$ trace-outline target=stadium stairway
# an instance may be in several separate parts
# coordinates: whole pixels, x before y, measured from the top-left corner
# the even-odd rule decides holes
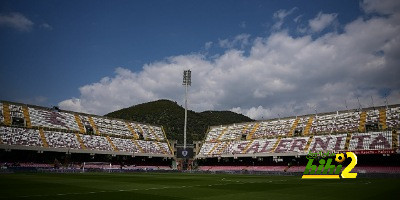
[[[140,152],[141,153],[145,153],[141,146],[139,144],[136,140],[132,138],[132,140],[134,143],[138,148]]]
[[[156,140],[156,141],[160,141],[160,139],[156,133],[154,131],[151,126],[148,126],[150,130],[151,133],[155,136]]]
[[[93,129],[95,133],[95,134],[100,135],[99,131],[98,131],[97,127],[94,122],[91,116],[88,117],[89,121],[89,122]]]
[[[345,146],[345,150],[348,150],[350,143],[351,138],[351,134],[349,133],[347,133],[346,141]]]
[[[387,129],[386,120],[386,108],[382,108],[384,109],[380,109],[379,112],[379,121],[381,126],[383,130],[386,130]]]
[[[398,134],[396,130],[393,130],[392,133],[392,145],[393,149],[398,149]]]
[[[278,137],[277,141],[276,142],[273,147],[272,147],[270,152],[275,152],[276,149],[279,143],[280,143],[281,137]]]
[[[11,124],[11,119],[9,105],[8,103],[3,103],[3,112],[4,120],[4,124],[10,126]]]
[[[137,130],[138,128],[143,136],[144,136],[144,132],[142,128],[140,128],[142,127],[137,124],[135,124],[137,128]]]
[[[243,128],[241,133],[243,134],[241,135],[245,135],[246,133],[247,128],[249,124],[245,124],[245,126]]]
[[[160,145],[159,144],[158,142],[154,142],[158,147],[164,154],[168,154],[166,150]]]
[[[23,106],[22,109],[23,109],[23,113],[25,120],[27,129],[28,128],[32,128],[31,123],[30,117],[29,113],[28,108],[27,106]]]
[[[80,132],[81,133],[83,133],[81,134],[85,133],[85,128],[84,130],[83,124],[81,120],[77,114],[73,115],[75,116],[76,124],[77,122]]]
[[[39,131],[40,137],[42,141],[44,147],[49,147],[49,146],[45,137],[44,132],[42,128],[40,128]]]
[[[295,118],[297,119],[294,121],[289,133],[288,136],[291,137],[294,135],[294,132],[298,124],[299,120],[299,118]]]
[[[135,132],[131,125],[127,122],[125,122],[127,127],[128,127],[129,130],[132,134],[135,139],[139,139],[139,135]]]
[[[85,146],[83,141],[81,137],[80,137],[78,133],[75,133],[76,136],[78,141],[79,141],[80,145],[82,149],[86,149],[86,146]]]
[[[360,132],[365,132],[366,114],[367,116],[366,111],[362,111],[362,113],[360,114],[360,118],[359,129],[358,127],[359,131]]]
[[[314,136],[310,136],[312,137],[309,137],[309,139],[304,150],[304,152],[307,152],[310,146]]]
[[[248,150],[252,144],[254,140],[253,138],[246,146],[241,153],[243,154],[247,153]]]
[[[162,125],[161,127],[162,131],[164,135],[164,137],[170,150],[171,153],[172,151],[172,155],[174,151],[173,150],[168,140],[164,129]]]
[[[222,148],[216,153],[219,155],[223,154],[222,153],[230,143],[230,141],[228,141],[224,143]]]
[[[214,152],[214,150],[218,147],[221,142],[217,142],[219,143],[214,144],[213,148],[209,151],[207,155],[212,155],[212,152]]]
[[[248,134],[246,139],[249,140],[253,139],[253,136],[256,131],[258,128],[260,124],[258,123],[256,123],[254,127],[250,133],[249,136]]]
[[[307,136],[308,136],[313,122],[314,118],[313,116],[310,116],[308,120],[307,124],[305,128],[304,134],[302,135]]]
[[[118,152],[119,150],[118,149],[113,143],[109,136],[106,136],[106,138],[111,145],[113,149],[113,150]]]
[[[218,141],[220,141],[225,132],[228,128],[228,126],[226,126],[221,132],[218,137],[217,140]]]

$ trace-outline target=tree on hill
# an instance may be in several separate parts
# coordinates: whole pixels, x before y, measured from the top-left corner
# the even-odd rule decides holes
[[[180,106],[175,102],[163,99],[151,102],[140,104],[112,112],[104,116],[122,119],[163,126],[168,138],[183,142],[184,114],[184,108]],[[197,113],[188,109],[188,115],[187,138],[188,142],[200,140],[204,139],[207,129],[211,126],[244,122],[248,122],[255,121],[245,116],[229,111],[208,111]]]

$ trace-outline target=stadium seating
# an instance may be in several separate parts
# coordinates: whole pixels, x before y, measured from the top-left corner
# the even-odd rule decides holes
[[[111,137],[111,139],[113,143],[118,149],[120,151],[130,152],[133,153],[140,153],[140,148],[134,143],[132,139],[125,139],[121,138]]]
[[[28,129],[12,127],[8,127],[0,126],[0,136],[3,144],[12,145],[33,146],[43,146],[43,144],[39,134],[39,131],[34,129]]]
[[[48,110],[35,108],[32,107],[28,107],[32,126],[41,127],[45,127],[59,129],[76,131],[80,131],[77,123],[76,122],[74,115],[70,114],[70,113],[54,111],[49,109]]]
[[[132,134],[128,128],[125,122],[121,120],[117,120],[104,118],[96,117],[92,117],[93,120],[96,126],[96,127],[100,134],[114,135],[117,136],[132,136]]]
[[[400,107],[390,107],[392,108],[388,108],[386,114],[386,122],[388,127],[391,128],[398,128],[400,124]]]
[[[349,150],[387,150],[392,149],[392,133],[389,131],[385,132],[381,132],[365,133],[355,133],[351,135],[351,139],[349,145]]]
[[[210,130],[207,135],[206,140],[207,141],[216,141],[220,134],[222,134],[222,131],[227,127],[220,126],[222,127],[215,127]]]
[[[94,150],[109,151],[113,151],[113,149],[111,145],[106,138],[106,137],[94,135],[87,135],[79,134],[80,138],[82,138],[83,141],[85,146],[89,149]]]
[[[309,151],[312,152],[316,152],[332,150],[336,151],[345,150],[345,146],[347,134],[339,134],[337,135],[333,135],[315,136],[313,139],[310,145]]]
[[[260,138],[274,136],[287,136],[295,120],[295,118],[289,118],[291,119],[287,119],[266,121],[261,122],[253,137],[254,138]]]
[[[317,115],[314,120],[312,124],[310,132],[313,134],[329,134],[339,132],[352,132],[357,130],[359,124],[360,118],[360,113],[355,111],[351,111],[349,112],[345,112],[339,113],[339,112],[331,114]],[[371,119],[373,118],[375,117],[371,117]]]
[[[22,107],[23,106],[10,104],[9,107],[11,117],[22,118],[24,118]]]
[[[79,142],[75,134],[71,133],[56,132],[48,131],[44,131],[44,134],[49,147],[56,148],[63,148],[80,149],[81,147]]]
[[[164,140],[164,135],[160,127],[158,127],[142,124],[138,124],[138,125],[142,131],[144,139],[149,140],[155,140],[159,141]]]

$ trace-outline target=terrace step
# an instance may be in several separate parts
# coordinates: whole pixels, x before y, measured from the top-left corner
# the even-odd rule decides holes
[[[146,153],[144,151],[141,147],[137,141],[138,140],[133,139],[132,140],[138,148],[141,153]]]
[[[386,130],[387,129],[386,120],[386,108],[382,108],[384,109],[380,109],[379,112],[379,122],[383,130]]]
[[[164,154],[168,154],[166,150],[158,143],[160,142],[155,142],[155,143]]]
[[[208,153],[208,155],[212,155],[212,152],[216,149],[217,145],[218,147],[221,142],[217,142],[219,143],[216,143],[213,147]]]
[[[137,128],[138,129],[139,129],[144,138],[144,132],[142,128],[140,128],[142,127],[137,124],[135,124]]]
[[[88,117],[89,121],[89,122],[93,129],[96,135],[100,135],[99,131],[98,131],[97,127],[94,122],[91,116]]]
[[[106,136],[106,138],[111,145],[114,151],[120,151],[118,149],[113,143],[110,137],[108,136]]]
[[[307,152],[310,146],[313,139],[313,136],[311,136],[308,141],[304,150],[304,152]]]
[[[75,116],[75,120],[78,125],[80,132],[81,133],[85,133],[85,130],[83,124],[81,120],[77,114],[73,115]]]
[[[44,132],[42,128],[40,128],[39,131],[40,136],[44,147],[49,147],[49,146],[45,137]]]
[[[308,120],[307,124],[305,128],[304,134],[302,135],[307,136],[308,136],[314,119],[314,116],[310,116]]]
[[[250,133],[249,136],[248,134],[246,140],[252,140],[253,138],[254,133],[255,133],[258,128],[260,124],[261,123],[256,123],[254,127]]]
[[[228,128],[228,126],[226,126],[221,132],[217,138],[217,141],[221,141],[220,140],[224,134],[225,132]]]
[[[164,135],[164,137],[167,143],[171,153],[173,154],[174,151],[173,150],[168,140],[164,129],[162,125],[161,127],[162,131]]]
[[[346,150],[348,150],[351,138],[351,134],[349,133],[348,133],[346,138],[345,149]]]
[[[247,127],[249,126],[248,122],[247,125],[246,123],[241,132],[241,135],[246,135]],[[238,140],[242,139],[240,137],[239,136]]]
[[[136,133],[131,125],[127,122],[126,123],[125,121],[126,125],[132,134],[135,139],[139,139],[139,137],[138,133]]]
[[[241,153],[244,154],[247,152],[254,140],[254,139],[249,142]]]
[[[228,142],[225,142],[222,148],[218,151],[218,155],[221,155],[222,153],[230,143],[230,141],[226,141]]]
[[[154,131],[151,126],[148,126],[152,134],[155,136],[156,140],[156,141],[160,141],[160,139],[156,133]]]
[[[360,118],[359,129],[358,127],[359,132],[365,132],[366,114],[367,115],[365,111],[363,111],[362,113],[361,111]]]
[[[294,121],[289,133],[288,136],[290,136],[290,137],[294,135],[294,132],[298,124],[299,120],[299,118],[295,118],[297,119]]]
[[[86,145],[85,147],[84,143],[82,139],[78,133],[75,133],[76,136],[78,141],[79,141],[80,145],[82,149],[86,149]]]
[[[3,112],[4,120],[4,124],[10,126],[11,124],[11,117],[10,113],[9,104],[7,103],[3,103]]]
[[[272,147],[270,152],[274,152],[280,142],[281,138],[282,137],[278,137],[277,141],[276,142],[273,147]]]
[[[398,135],[397,130],[393,130],[392,133],[392,148],[394,149],[398,149]]]
[[[23,113],[25,120],[27,129],[28,128],[32,128],[31,123],[29,112],[29,111],[27,106],[23,106],[22,109],[23,109]]]

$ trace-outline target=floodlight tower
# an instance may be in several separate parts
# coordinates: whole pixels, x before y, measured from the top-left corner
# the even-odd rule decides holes
[[[184,70],[183,79],[183,84],[185,87],[185,113],[184,130],[184,149],[186,149],[186,138],[187,120],[187,98],[188,86],[191,86],[191,71],[189,70]]]

